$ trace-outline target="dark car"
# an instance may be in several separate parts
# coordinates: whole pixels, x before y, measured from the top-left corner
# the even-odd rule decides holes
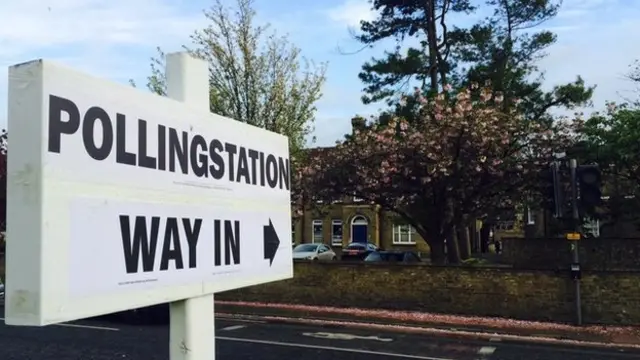
[[[363,260],[372,252],[380,250],[375,244],[369,243],[352,242],[344,248],[343,248],[342,252],[341,259],[345,261]]]
[[[120,323],[140,325],[165,325],[169,323],[170,313],[170,303],[164,303],[146,307],[128,310],[120,312],[104,315],[97,318],[109,321]]]
[[[369,254],[364,260],[366,262],[384,262],[407,263],[414,263],[421,262],[420,258],[415,252],[407,251],[374,251]]]

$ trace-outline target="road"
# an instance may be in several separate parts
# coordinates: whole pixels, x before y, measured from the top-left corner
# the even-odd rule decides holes
[[[640,359],[640,352],[631,354],[614,351],[599,351],[587,350],[577,347],[529,345],[484,341],[466,341],[430,336],[373,330],[362,330],[301,325],[291,325],[218,319],[216,323],[216,347],[217,359],[250,360],[273,360],[290,359],[313,360],[397,360],[408,359],[441,360],[605,360]],[[135,326],[95,320],[49,326],[40,328],[12,327],[0,324],[0,360],[168,360],[168,328],[164,326]]]

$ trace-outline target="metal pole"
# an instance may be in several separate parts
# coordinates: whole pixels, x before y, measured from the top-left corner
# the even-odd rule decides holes
[[[581,234],[581,227],[578,206],[578,195],[577,172],[577,161],[571,158],[570,163],[571,184],[572,204],[572,211],[573,229],[575,233]],[[581,293],[580,280],[577,276],[574,280],[575,292],[575,303],[576,319],[577,325],[582,325]],[[572,265],[575,265],[579,267],[580,263],[578,241],[570,241],[571,245],[572,259]]]

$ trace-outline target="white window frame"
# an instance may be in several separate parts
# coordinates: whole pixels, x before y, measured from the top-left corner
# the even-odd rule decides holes
[[[515,227],[515,221],[507,220],[509,221],[498,221],[495,227],[497,231],[514,231]]]
[[[406,224],[393,224],[393,245],[416,245],[415,236],[416,232],[412,225]],[[407,240],[402,240],[403,235],[409,239]]]
[[[527,225],[535,225],[535,219],[534,212],[530,209],[532,208],[527,208]]]
[[[343,222],[342,220],[334,219],[331,223],[331,242],[332,246],[342,246],[343,242],[343,232],[344,230],[343,225],[344,227]],[[340,226],[341,230],[340,236],[338,239],[334,233],[334,227],[336,226]]]
[[[311,243],[322,243],[324,242],[323,231],[323,220],[319,219],[316,219],[312,221],[311,234]],[[315,241],[317,240],[315,235],[315,228],[316,226],[320,226],[320,241]]]

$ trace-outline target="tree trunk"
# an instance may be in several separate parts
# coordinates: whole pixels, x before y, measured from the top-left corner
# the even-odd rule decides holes
[[[490,225],[483,222],[483,224],[480,233],[480,241],[481,253],[486,253],[489,251],[490,237],[490,233],[491,229]]]
[[[471,247],[468,228],[465,226],[460,226],[457,232],[457,241],[459,249],[460,259],[464,261],[471,257]]]
[[[479,236],[478,232],[476,228],[476,223],[475,220],[472,226],[471,224],[468,228],[471,246],[471,254],[476,254],[480,252],[479,245]]]
[[[426,32],[429,51],[429,64],[430,88],[433,93],[438,93],[438,87],[438,49],[437,38],[438,40],[435,9],[436,9],[435,0],[428,0],[426,4],[427,6],[425,13],[427,16],[427,27]]]
[[[460,264],[460,254],[456,237],[456,232],[455,227],[451,227],[447,232],[446,240],[447,257],[449,264]]]
[[[430,249],[430,260],[433,265],[444,265],[446,261],[445,252],[444,239],[437,239],[429,243]]]
[[[429,251],[431,264],[438,265],[444,265],[446,262],[444,239],[441,235],[431,231],[426,230],[432,228],[428,226],[415,226],[416,230],[418,233],[425,241],[429,247]]]
[[[299,239],[300,239],[299,244],[306,243],[305,239],[306,227],[307,200],[308,201],[307,197],[303,195],[301,200],[302,202],[302,213],[300,217],[300,220],[301,224],[299,230],[297,230],[301,232]]]

